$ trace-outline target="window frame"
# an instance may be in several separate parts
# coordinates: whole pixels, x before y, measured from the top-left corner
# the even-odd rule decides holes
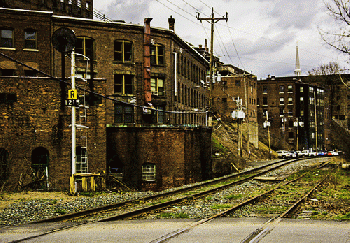
[[[133,75],[125,74],[114,74],[114,94],[120,94],[124,96],[132,96],[133,94],[134,89],[133,84],[134,77]],[[118,76],[122,77],[122,79],[117,79]],[[117,89],[116,88],[116,87],[121,87]],[[115,91],[118,90],[119,92]],[[117,82],[118,80],[118,84]],[[122,82],[119,82],[120,81]],[[119,91],[120,90],[122,91]]]
[[[14,30],[11,28],[1,28],[0,31],[0,48],[8,48],[12,49],[15,48],[14,45]],[[3,35],[3,31],[11,31],[11,38],[4,38]],[[10,46],[7,46],[6,44],[6,40],[11,40],[11,42]]]
[[[142,181],[151,182],[157,181],[156,180],[156,164],[150,163],[146,163],[142,165]]]
[[[80,59],[86,60],[87,58],[85,57],[87,57],[91,60],[93,60],[94,54],[94,40],[92,37],[80,36],[82,37],[77,37],[77,44],[78,42],[78,41],[82,40],[82,46],[78,48],[76,43],[75,52],[83,55],[85,56],[77,55],[76,54],[76,59],[79,60]],[[87,46],[87,40],[91,41],[91,46],[89,49]],[[87,50],[90,50],[90,52],[89,54]],[[82,51],[79,50],[81,49]]]
[[[135,113],[134,108],[132,105],[116,104],[114,106],[114,123],[123,124],[129,124],[134,123],[134,115]]]
[[[39,49],[37,47],[37,31],[33,29],[27,29],[24,31],[24,35],[25,45],[24,44],[25,49],[31,50],[35,50]],[[34,34],[34,40],[32,39],[28,39],[26,35],[26,34],[30,32],[33,32]],[[34,47],[28,46],[26,45],[29,43],[31,43],[32,42],[34,43]]]
[[[164,87],[165,79],[162,77],[151,77],[151,81],[150,79],[151,85],[151,91],[152,95],[163,96],[165,96],[165,92]],[[162,87],[160,84],[161,82],[159,81],[162,81]],[[160,91],[161,87],[163,90]]]
[[[134,61],[133,60],[133,42],[128,40],[115,40],[114,43],[114,61],[119,62],[125,63]],[[127,52],[126,51],[126,44],[130,44],[130,54],[129,52],[130,57],[127,61],[126,59],[126,53],[129,53]],[[116,48],[117,44],[120,44],[122,49],[117,51]],[[116,56],[117,52],[120,56],[120,58],[116,58]]]
[[[76,149],[76,173],[88,173],[88,152],[86,148],[86,147],[77,146]]]
[[[152,44],[150,48],[150,53],[151,65],[165,65],[165,46],[161,44]],[[160,54],[160,51],[162,51],[162,54]]]

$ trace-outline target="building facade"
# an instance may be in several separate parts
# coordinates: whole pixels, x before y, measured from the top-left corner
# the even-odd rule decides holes
[[[208,97],[208,90],[200,85],[205,76],[209,64],[199,53],[174,33],[175,19],[169,18],[170,29],[151,28],[151,19],[145,19],[145,25],[135,25],[122,22],[108,22],[62,15],[56,15],[52,12],[31,10],[8,9],[2,8],[0,12],[3,17],[0,23],[1,34],[0,53],[0,79],[3,84],[1,92],[3,121],[1,125],[3,129],[1,141],[1,174],[7,175],[3,182],[11,189],[30,182],[23,179],[24,174],[18,168],[26,168],[26,174],[37,171],[44,175],[47,187],[59,190],[68,188],[71,172],[70,121],[71,111],[65,104],[70,87],[71,65],[72,60],[69,53],[63,55],[51,45],[53,35],[59,30],[73,30],[76,37],[75,50],[75,73],[80,104],[76,119],[80,125],[77,134],[77,159],[77,172],[99,174],[109,170],[106,152],[110,155],[106,140],[108,128],[115,129],[127,127],[175,127],[184,128],[206,126]],[[13,121],[22,119],[30,131],[16,132],[20,125]],[[209,163],[202,168],[209,169],[210,161],[193,158],[194,163]],[[20,141],[28,135],[25,146]],[[142,181],[142,164],[138,169]],[[206,137],[206,144],[210,144],[210,135]],[[16,149],[20,149],[21,153],[16,154]],[[187,163],[184,158],[179,163]],[[192,151],[197,156],[203,156]],[[182,182],[193,181],[189,179]]]
[[[324,133],[325,115],[325,94],[324,88],[314,85],[308,84],[302,81],[307,77],[299,76],[293,76],[289,77],[270,77],[265,80],[258,80],[258,97],[257,101],[258,107],[258,119],[260,126],[268,119],[270,126],[272,146],[275,149],[298,150],[307,149],[311,149],[315,151],[325,149],[325,138]]]

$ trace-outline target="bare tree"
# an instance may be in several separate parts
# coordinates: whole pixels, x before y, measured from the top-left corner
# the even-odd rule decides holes
[[[326,1],[325,4],[329,14],[339,23],[338,29],[330,31],[325,31],[319,30],[323,40],[328,44],[334,48],[346,54],[350,54],[350,49],[349,45],[350,35],[349,29],[350,23],[350,0],[323,0]]]
[[[318,67],[311,69],[313,70],[308,71],[308,73],[311,77],[312,76],[328,75],[344,73],[344,70],[340,69],[339,64],[335,62],[331,62],[327,64],[323,64]]]

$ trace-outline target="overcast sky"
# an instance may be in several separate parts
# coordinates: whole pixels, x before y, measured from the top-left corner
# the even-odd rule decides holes
[[[142,0],[94,0],[94,8],[103,13],[109,18],[117,20],[124,20],[128,23],[143,24],[143,18],[153,18],[150,26],[168,28],[168,19],[171,15],[176,19],[175,32],[184,40],[196,46],[204,44],[206,38],[210,44],[210,23],[205,21],[201,23],[196,17],[199,12],[201,17],[209,17],[213,7],[215,17],[223,17],[228,11],[228,22],[221,20],[215,25],[214,52],[224,63],[231,64],[254,74],[260,79],[266,78],[269,74],[275,76],[292,76],[295,68],[296,50],[296,44],[299,44],[299,54],[302,73],[304,76],[311,69],[330,62],[337,62],[343,68],[349,69],[348,57],[332,49],[324,43],[319,33],[319,29],[325,30],[337,28],[335,21],[327,14],[323,0]]]

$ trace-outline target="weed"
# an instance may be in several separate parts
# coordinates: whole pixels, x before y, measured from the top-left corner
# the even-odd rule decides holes
[[[67,213],[64,209],[56,209],[55,213],[57,213],[61,215],[63,215]]]
[[[231,204],[215,204],[210,207],[213,209],[222,209],[227,208],[231,208],[234,206]]]
[[[189,215],[185,213],[178,213],[173,216],[176,218],[189,218]]]
[[[166,212],[162,212],[161,214],[160,212],[160,217],[163,218],[170,218],[174,215],[172,213]]]
[[[244,196],[241,194],[232,194],[224,197],[226,198],[224,199],[235,200],[242,198]]]

